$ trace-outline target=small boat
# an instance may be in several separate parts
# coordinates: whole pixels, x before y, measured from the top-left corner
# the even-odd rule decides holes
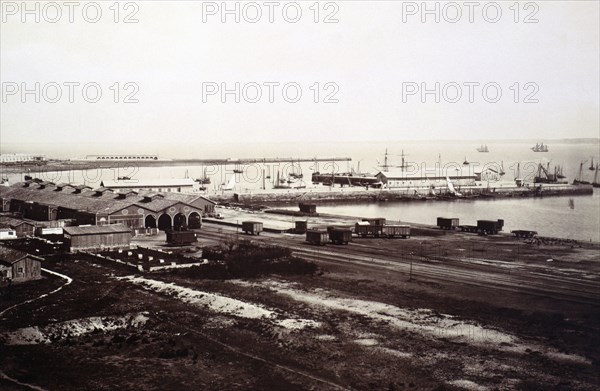
[[[541,143],[536,143],[536,146],[535,146],[530,149],[534,152],[549,152],[549,150],[548,146],[543,144],[543,142]]]
[[[485,153],[489,152],[488,146],[486,145],[481,145],[480,147],[476,148],[477,151],[483,153]]]
[[[501,176],[505,175],[505,169],[504,171],[503,161],[501,161],[500,172],[499,171],[499,176]]]
[[[118,177],[118,180],[131,180],[131,177],[125,176],[122,176]]]
[[[243,169],[242,169],[237,168],[233,170],[233,173],[238,174],[240,174],[244,172]]]
[[[599,188],[600,186],[599,178],[598,177],[599,165],[600,164],[596,163],[594,179],[592,183],[592,186],[596,188]]]
[[[596,169],[594,165],[593,158],[592,156],[590,167],[589,165],[589,170],[593,171],[594,170]]]
[[[469,165],[470,164],[466,157],[465,158],[465,159],[463,163],[463,165]]]

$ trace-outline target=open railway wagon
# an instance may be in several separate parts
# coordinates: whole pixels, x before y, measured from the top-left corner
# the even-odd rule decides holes
[[[500,219],[496,221],[492,220],[478,220],[476,226],[470,225],[462,225],[458,227],[464,232],[478,233],[480,235],[493,235],[498,234],[498,232],[502,231],[504,224],[504,220]]]
[[[347,244],[352,241],[352,228],[340,227],[331,226],[326,228],[329,236],[330,241],[335,244]]]
[[[191,231],[182,231],[166,230],[166,240],[169,245],[180,246],[190,245],[191,244],[197,242],[197,236],[195,232]]]
[[[459,227],[459,219],[457,218],[453,218],[437,217],[437,225],[440,229],[447,230],[454,230]]]
[[[355,224],[354,232],[359,236],[364,238],[367,237],[376,237],[391,238],[400,237],[405,238],[410,237],[410,233],[411,229],[409,225],[373,225],[363,221]]]
[[[384,225],[383,228],[383,236],[389,238],[393,238],[400,237],[405,239],[410,237],[411,233],[411,227],[408,225]]]
[[[323,230],[307,230],[306,233],[306,241],[311,244],[316,245],[322,245],[320,246],[326,245],[329,239],[329,234],[327,231]]]
[[[538,235],[537,231],[527,230],[512,230],[511,233],[517,238],[532,238]]]
[[[249,221],[243,221],[242,224],[242,231],[249,235],[260,235],[260,234],[263,230],[263,223],[261,222]]]

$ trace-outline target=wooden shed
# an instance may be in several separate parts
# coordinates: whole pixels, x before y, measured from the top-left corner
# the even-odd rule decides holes
[[[64,242],[69,251],[73,252],[85,250],[107,250],[123,248],[129,248],[132,236],[132,230],[121,224],[112,224],[101,226],[83,226],[63,227]]]
[[[17,282],[32,280],[41,278],[41,264],[42,258],[21,251],[6,247],[0,245],[0,280],[9,280]]]

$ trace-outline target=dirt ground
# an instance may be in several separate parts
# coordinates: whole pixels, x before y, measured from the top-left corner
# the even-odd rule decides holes
[[[300,235],[264,234],[251,240],[290,247],[296,255],[318,264],[321,271],[314,275],[267,275],[252,279],[219,280],[202,278],[184,271],[144,273],[96,258],[48,259],[42,267],[72,278],[72,282],[54,293],[0,314],[0,389],[91,390],[246,390],[250,389],[303,390],[353,389],[360,390],[512,390],[594,390],[600,388],[600,252],[597,245],[560,242],[528,243],[504,236],[488,237],[423,229],[408,239],[356,239],[347,246],[309,246]],[[0,298],[0,312],[27,299],[33,299],[66,283],[65,278],[44,273],[44,279],[15,286],[9,298]],[[200,241],[190,253],[225,239],[241,238],[234,228],[204,224]],[[163,247],[162,237],[139,239],[140,245]]]

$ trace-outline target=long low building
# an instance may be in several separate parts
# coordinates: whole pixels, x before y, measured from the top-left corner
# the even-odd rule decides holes
[[[109,250],[129,248],[132,235],[131,230],[127,227],[121,224],[112,224],[104,226],[82,226],[64,227],[64,238],[65,246],[72,252],[87,250]]]
[[[403,170],[383,171],[378,173],[375,177],[387,188],[402,188],[435,187],[446,187],[448,178],[455,186],[475,186],[477,181],[481,181],[481,174],[473,172],[470,167],[453,166],[442,170],[427,171],[421,170]]]
[[[126,190],[118,192],[105,188],[92,189],[85,186],[76,186],[68,184],[57,184],[36,180],[32,180],[6,187],[0,187],[0,201],[1,211],[17,214],[26,219],[41,221],[50,221],[70,219],[77,225],[104,225],[120,223],[131,229],[146,228],[158,228],[162,230],[187,226],[191,228],[200,228],[203,214],[214,213],[215,202],[199,195],[173,193],[141,192]]]
[[[100,185],[102,187],[113,190],[120,191],[124,190],[143,191],[168,192],[192,192],[197,187],[197,183],[192,178],[185,178],[181,179],[158,179],[144,180],[130,179],[113,181],[115,180],[103,180]]]

